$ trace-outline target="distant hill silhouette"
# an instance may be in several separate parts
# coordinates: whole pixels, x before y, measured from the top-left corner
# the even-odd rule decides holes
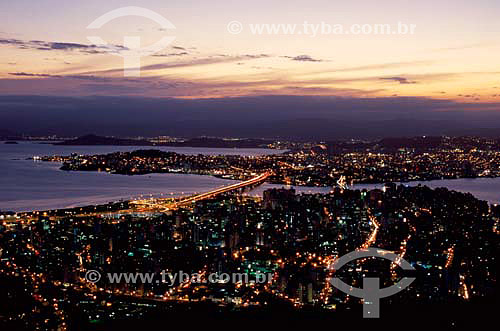
[[[168,143],[165,145],[174,146],[197,147],[227,148],[262,148],[269,144],[273,142],[273,140],[254,139],[250,138],[244,139],[224,139],[208,137],[197,137],[182,142],[178,142]]]
[[[203,136],[212,137],[237,137],[300,140],[331,140],[351,138],[369,138],[458,135],[482,135],[500,137],[500,103],[463,103],[451,100],[440,100],[422,97],[374,97],[370,98],[311,96],[257,96],[197,99],[123,97],[93,97],[23,96],[0,96],[0,124],[10,131],[31,135],[81,136],[90,132],[103,136],[143,136],[148,137],[165,135],[191,138]]]
[[[75,139],[63,141],[64,142],[55,143],[54,145],[106,145],[125,146],[151,146],[154,145],[150,142],[145,140],[123,139],[119,138],[107,137],[98,136],[93,134],[89,134]]]
[[[272,140],[250,139],[226,139],[207,137],[199,137],[177,142],[154,143],[147,140],[125,139],[120,138],[99,136],[94,134],[89,134],[77,138],[53,144],[55,145],[67,145],[71,146],[80,145],[102,145],[125,146],[165,146],[188,147],[200,147],[223,148],[263,148],[268,147],[265,145],[272,143]]]
[[[6,129],[0,129],[0,140],[18,140],[22,139],[22,136],[19,134]]]
[[[381,147],[389,149],[404,148],[413,148],[418,149],[425,148],[423,149],[431,148],[435,148],[439,147],[442,143],[443,139],[442,137],[413,137],[411,138],[386,138],[382,139],[379,143]]]

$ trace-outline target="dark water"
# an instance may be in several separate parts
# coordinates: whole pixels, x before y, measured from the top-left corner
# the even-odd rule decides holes
[[[136,176],[127,176],[93,172],[67,172],[59,170],[59,164],[26,160],[27,157],[50,155],[68,155],[72,153],[87,154],[98,154],[141,149],[136,146],[56,146],[45,144],[23,142],[11,145],[0,142],[0,209],[16,211],[37,210],[71,207],[134,198],[141,196],[175,196],[206,191],[235,182],[208,176],[177,174],[155,174]],[[447,187],[453,190],[472,193],[478,198],[494,203],[500,203],[500,178],[485,178],[481,179],[467,179],[421,182],[431,187]],[[258,155],[276,153],[280,151],[261,149],[233,149],[154,147],[158,149],[187,154],[225,154]],[[331,188],[296,187],[297,192],[327,193]],[[274,187],[282,187],[282,185],[265,184],[249,193],[253,195],[260,195],[263,190]],[[383,185],[355,185],[356,189],[380,187]],[[407,185],[418,185],[417,181]]]
[[[451,190],[468,193],[472,194],[479,199],[487,201],[493,204],[500,204],[500,178],[479,178],[475,179],[440,180],[403,183],[402,184],[409,186],[425,185],[431,188],[445,187]],[[314,193],[327,193],[332,189],[328,187],[293,187],[297,192]],[[264,190],[271,188],[289,187],[288,186],[269,184],[265,184],[252,191],[251,195],[261,195]],[[377,188],[382,190],[383,184],[357,184],[349,188],[352,189],[365,189],[369,190]]]
[[[87,154],[100,154],[121,151],[129,151],[148,147],[126,146],[56,146],[45,144],[22,142],[18,144],[5,144],[0,141],[0,210],[20,211],[61,208],[114,201],[153,194],[155,196],[171,196],[207,191],[222,186],[235,183],[234,181],[221,179],[209,176],[204,176],[180,174],[153,174],[136,176],[114,175],[103,172],[68,172],[59,170],[60,164],[47,162],[37,162],[25,159],[33,156],[56,155],[68,155],[72,153]],[[276,153],[280,151],[264,149],[231,149],[168,147],[153,147],[157,149],[172,151],[185,154],[225,154],[258,155]]]

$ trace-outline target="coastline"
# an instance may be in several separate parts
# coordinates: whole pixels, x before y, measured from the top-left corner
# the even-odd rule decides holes
[[[142,195],[147,196],[175,196],[207,190],[230,183],[234,183],[233,179],[221,178],[196,174],[162,173],[153,173],[142,176],[112,176],[105,172],[59,171],[60,164],[53,162],[26,161],[27,157],[35,155],[65,155],[74,152],[80,154],[103,154],[116,151],[132,151],[137,147],[118,147],[92,146],[91,148],[58,146],[25,142],[16,145],[1,145],[0,164],[8,176],[0,177],[0,183],[4,189],[0,194],[0,209],[4,211],[39,210],[57,209],[94,204],[105,204],[111,201],[125,200]],[[431,187],[446,187],[451,190],[471,193],[478,198],[493,203],[500,203],[500,178],[479,177],[474,179],[466,178],[404,182],[403,185],[427,185]],[[266,155],[277,150],[237,149],[226,149],[168,148],[170,150],[185,154],[196,155],[202,153],[207,155],[232,154],[251,156]],[[330,186],[303,186],[293,185],[298,192],[324,193],[330,191]],[[249,193],[257,194],[261,188],[293,187],[284,183],[268,183]],[[373,183],[355,184],[354,188],[380,188],[384,183]]]
[[[33,212],[67,212],[85,209],[100,208],[104,208],[111,205],[126,204],[135,199],[129,199],[117,197],[114,199],[108,199],[108,202],[97,202],[87,201],[64,207],[56,208],[51,208],[40,210],[20,210],[12,212],[19,214],[29,214]],[[276,184],[265,182],[260,186],[247,192],[248,195],[256,194],[262,198],[262,192],[267,189],[292,188],[296,190],[297,194],[328,194],[331,188],[327,186],[320,187],[316,186],[300,186]],[[427,186],[432,189],[441,188],[445,188],[449,190],[467,194],[472,194],[475,198],[493,205],[500,203],[500,191],[498,195],[498,201],[490,201],[482,199],[473,193],[458,190],[442,185],[442,180],[429,180],[429,181],[395,182],[391,182],[393,185],[416,186],[420,185]],[[381,189],[387,183],[374,183],[372,184],[356,184],[353,186],[349,186],[345,189],[353,191],[359,190],[361,191],[365,190],[370,191],[376,189]],[[172,194],[168,197],[162,196],[166,193],[154,194],[143,193],[150,198],[176,198],[187,197],[193,194],[197,194],[201,192],[186,192],[186,194]],[[478,182],[484,179],[490,178],[459,178],[457,179],[448,179],[448,181],[461,180],[466,180],[469,182]],[[186,174],[177,174],[183,176],[214,177],[206,175]],[[234,182],[235,180],[226,179],[229,183]],[[9,211],[4,209],[0,215]],[[111,210],[101,212],[104,214],[111,211]],[[177,175],[172,172],[167,175]],[[155,174],[160,176],[166,174]],[[409,185],[411,183],[414,185]]]

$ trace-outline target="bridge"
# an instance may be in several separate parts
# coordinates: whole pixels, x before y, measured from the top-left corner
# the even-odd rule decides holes
[[[262,183],[273,173],[269,171],[245,181],[240,182],[219,188],[206,192],[183,198],[177,201],[170,201],[162,199],[158,199],[154,201],[140,200],[131,202],[137,205],[142,205],[142,210],[152,210],[167,211],[187,206],[197,201],[199,201],[212,198],[218,195],[251,186],[263,184]]]
[[[129,203],[135,207],[124,210],[119,210],[108,212],[93,212],[77,214],[72,214],[71,217],[85,217],[94,216],[131,214],[136,213],[161,212],[167,211],[187,206],[197,201],[209,199],[221,194],[251,186],[262,184],[273,172],[268,171],[250,179],[230,185],[222,187],[203,193],[181,198],[177,202],[170,199],[133,200]],[[52,220],[64,218],[69,216],[57,216],[51,215],[49,210],[48,214],[42,211],[37,212],[26,212],[16,216],[8,216],[0,219],[0,224],[7,225],[33,221],[38,219],[42,215]]]
[[[191,204],[191,203],[202,200],[212,198],[217,195],[228,192],[243,188],[249,186],[257,185],[258,184],[262,184],[271,174],[269,171],[258,176],[245,181],[227,186],[207,192],[186,198],[174,203],[175,207],[179,207]]]

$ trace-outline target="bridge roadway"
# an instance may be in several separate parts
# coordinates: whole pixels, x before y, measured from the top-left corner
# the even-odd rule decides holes
[[[212,198],[217,195],[225,193],[246,187],[263,183],[272,173],[269,171],[264,173],[245,181],[234,184],[216,189],[203,193],[184,198],[178,201],[172,202],[163,203],[162,201],[158,201],[155,203],[150,204],[150,206],[157,210],[159,209],[170,210],[185,206],[197,201]]]
[[[151,202],[144,200],[131,201],[130,203],[136,205],[135,207],[125,210],[119,210],[111,212],[96,212],[77,214],[72,214],[71,217],[83,217],[109,215],[118,214],[116,215],[135,213],[160,212],[174,209],[191,204],[191,203],[202,200],[211,198],[217,195],[229,192],[235,190],[254,185],[261,184],[273,173],[269,171],[245,181],[223,187],[207,192],[187,197],[175,202],[168,202],[164,200],[156,200],[156,202]],[[45,212],[41,211],[36,216],[33,212],[25,213],[20,217],[7,217],[0,221],[0,224],[11,224],[26,221],[28,222],[36,220],[38,216],[43,214]],[[68,217],[69,216],[48,216],[52,220]]]

